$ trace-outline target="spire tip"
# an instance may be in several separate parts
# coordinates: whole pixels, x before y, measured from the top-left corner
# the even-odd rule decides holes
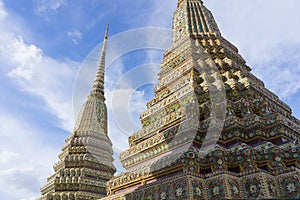
[[[89,99],[95,97],[99,97],[100,95],[103,99],[104,97],[104,85],[105,67],[106,49],[107,42],[108,36],[109,23],[107,23],[106,27],[106,31],[103,43],[102,50],[100,58],[100,61],[96,72],[96,76],[89,96],[88,97]]]
[[[109,38],[108,37],[109,26],[109,22],[107,22],[106,27],[105,39]]]

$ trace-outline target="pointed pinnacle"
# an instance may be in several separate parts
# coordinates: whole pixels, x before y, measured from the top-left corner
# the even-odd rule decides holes
[[[108,35],[109,27],[109,23],[107,23],[106,28],[106,32],[104,38],[100,60],[97,70],[96,75],[92,88],[90,92],[89,98],[94,97],[103,97],[104,99],[104,80],[105,68],[106,50]]]
[[[108,35],[109,27],[109,22],[108,24],[107,22],[106,27],[105,39],[108,39]]]

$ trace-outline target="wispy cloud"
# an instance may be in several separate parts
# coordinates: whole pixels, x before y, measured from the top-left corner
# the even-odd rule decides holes
[[[287,100],[293,96],[300,92],[300,58],[297,53],[300,49],[296,53],[296,51],[290,54],[289,50],[283,51],[276,55],[273,60],[268,61],[262,63],[256,67],[254,67],[253,73],[257,75],[266,83],[266,87],[274,92],[282,98]],[[289,58],[289,60],[285,59]]]
[[[20,88],[35,95],[42,97],[47,104],[50,110],[62,120],[62,127],[67,130],[71,130],[73,125],[72,118],[72,112],[65,112],[65,110],[72,110],[71,101],[71,97],[72,85],[78,64],[67,60],[63,61],[58,61],[44,55],[41,49],[34,45],[29,45],[24,42],[20,36],[18,39],[13,38],[7,42],[8,48],[5,49],[10,49],[10,56],[8,62],[12,64],[11,69],[8,73],[8,76],[15,80],[15,82],[19,84]],[[59,88],[61,89],[55,92],[55,88]]]
[[[40,13],[45,12],[50,10],[55,11],[67,3],[68,0],[33,0],[34,3],[36,8],[36,11]]]
[[[8,15],[7,14],[7,13],[4,7],[4,4],[2,0],[0,2],[0,18],[1,20]]]
[[[21,32],[15,31],[14,27],[20,27],[26,31],[26,27],[22,27],[22,24],[18,24],[5,8],[3,2],[0,0],[0,54],[1,76],[7,76],[14,85],[10,86],[20,93],[26,93],[35,96],[43,103],[36,105],[32,105],[35,109],[46,110],[58,118],[61,124],[52,124],[52,126],[67,130],[71,130],[73,125],[73,116],[71,103],[72,85],[78,64],[67,59],[59,60],[54,59],[44,54],[42,49],[35,44],[26,43]],[[1,111],[0,116],[0,164],[0,199],[35,199],[39,194],[39,187],[46,181],[46,177],[50,175],[52,170],[51,166],[57,158],[56,158],[60,148],[54,144],[48,143],[46,139],[50,134],[52,139],[59,137],[50,130],[45,127],[41,129],[34,127],[34,123],[27,119],[23,111],[17,114],[6,108],[5,104],[0,106]],[[25,112],[31,112],[29,107]],[[21,99],[24,103],[29,100]],[[41,104],[44,106],[39,108]]]
[[[72,40],[74,44],[79,44],[79,43],[82,39],[82,32],[81,32],[77,30],[76,31],[70,32],[67,33],[67,34]]]
[[[59,117],[62,121],[62,127],[71,131],[73,123],[72,120],[73,117],[72,112],[65,112],[65,110],[71,110],[72,84],[79,64],[66,59],[64,60],[56,60],[46,55],[44,55],[42,50],[37,45],[24,43],[22,36],[11,33],[9,29],[1,29],[0,33],[3,37],[0,38],[1,43],[0,48],[1,55],[0,58],[0,63],[5,67],[1,69],[8,73],[6,74],[18,84],[21,89],[43,98],[47,104],[50,111]],[[14,23],[9,18],[0,20],[0,27],[9,22]],[[54,89],[59,87],[59,90]]]
[[[0,162],[2,164],[6,164],[11,162],[20,156],[19,155],[18,153],[2,150],[0,150],[0,159],[1,157]]]
[[[9,191],[18,191],[18,197],[21,193],[28,195],[26,194],[30,194],[36,197],[38,197],[36,193],[36,188],[39,187],[40,182],[37,177],[34,176],[34,170],[36,169],[30,168],[11,168],[13,169],[1,170],[0,171],[0,177],[1,177],[0,181],[0,185],[4,186],[5,185],[9,186],[7,187],[9,188],[4,187],[6,191],[1,191],[7,194],[13,196],[13,194],[8,194],[12,192],[7,192]],[[26,198],[27,197],[23,196],[24,197]]]
[[[51,173],[51,168],[48,167],[51,161],[56,160],[55,155],[58,151],[49,144],[44,144],[39,131],[22,121],[15,119],[16,118],[8,113],[2,112],[0,116],[0,124],[1,130],[0,135],[1,139],[0,144],[0,195],[1,199],[28,199],[38,196],[38,188],[45,180],[47,174]]]

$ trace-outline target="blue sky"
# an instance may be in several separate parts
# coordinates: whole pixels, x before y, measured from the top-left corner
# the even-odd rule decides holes
[[[113,58],[119,54],[120,50],[114,41],[121,41],[125,31],[131,30],[137,35],[136,27],[147,35],[151,35],[154,39],[139,37],[134,38],[128,37],[121,43],[125,46],[136,44],[154,48],[131,51],[111,61],[107,74],[106,93],[109,110],[109,130],[117,153],[127,148],[127,138],[139,125],[138,119],[139,113],[145,110],[145,104],[153,95],[151,91],[154,84],[157,80],[157,74],[165,45],[158,45],[157,38],[164,39],[165,44],[169,42],[167,29],[171,28],[172,14],[176,8],[176,0],[165,1],[153,0],[119,0],[107,1],[91,0],[87,1],[73,0],[0,0],[0,137],[0,199],[12,200],[17,199],[33,199],[39,196],[39,188],[52,173],[52,165],[58,160],[57,156],[66,138],[71,132],[74,125],[73,110],[78,109],[86,97],[92,78],[82,75],[84,71],[95,70],[99,53],[99,45],[102,41],[106,22],[110,22],[110,34],[109,57]],[[253,70],[253,73],[263,80],[268,88],[278,95],[291,106],[296,117],[300,118],[300,12],[300,0],[254,0],[250,1],[230,0],[207,0],[206,5],[213,13],[224,36],[239,48],[241,53]],[[131,121],[128,126],[117,123],[129,116]],[[164,29],[148,29],[144,27],[158,27]],[[144,87],[138,80],[146,80]],[[85,87],[73,87],[77,84]],[[158,37],[157,33],[165,33]]]

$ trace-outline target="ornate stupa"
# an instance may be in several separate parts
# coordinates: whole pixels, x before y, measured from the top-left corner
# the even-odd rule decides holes
[[[107,111],[104,94],[104,75],[105,67],[106,47],[108,35],[108,24],[107,26],[100,62],[97,71],[95,79],[87,101],[84,104],[79,115],[73,132],[66,140],[66,142],[62,149],[62,151],[59,155],[59,162],[54,165],[54,174],[48,178],[47,183],[41,188],[42,196],[39,200],[73,200],[78,199],[82,200],[93,199],[98,199],[106,195],[106,184],[108,180],[112,178],[116,170],[113,164],[113,156],[112,144],[107,133]]]
[[[223,37],[211,13],[203,4],[202,0],[179,0],[173,19],[173,42],[170,48],[165,51],[159,74],[159,80],[154,90],[155,96],[147,105],[147,110],[141,114],[142,129],[138,131],[129,137],[129,149],[120,154],[120,159],[126,171],[110,180],[107,187],[108,195],[104,200],[169,199],[219,199],[300,198],[300,147],[298,142],[300,135],[300,121],[293,116],[291,108],[283,102],[273,93],[266,88],[263,82],[251,73],[251,69],[239,53],[237,48]]]

